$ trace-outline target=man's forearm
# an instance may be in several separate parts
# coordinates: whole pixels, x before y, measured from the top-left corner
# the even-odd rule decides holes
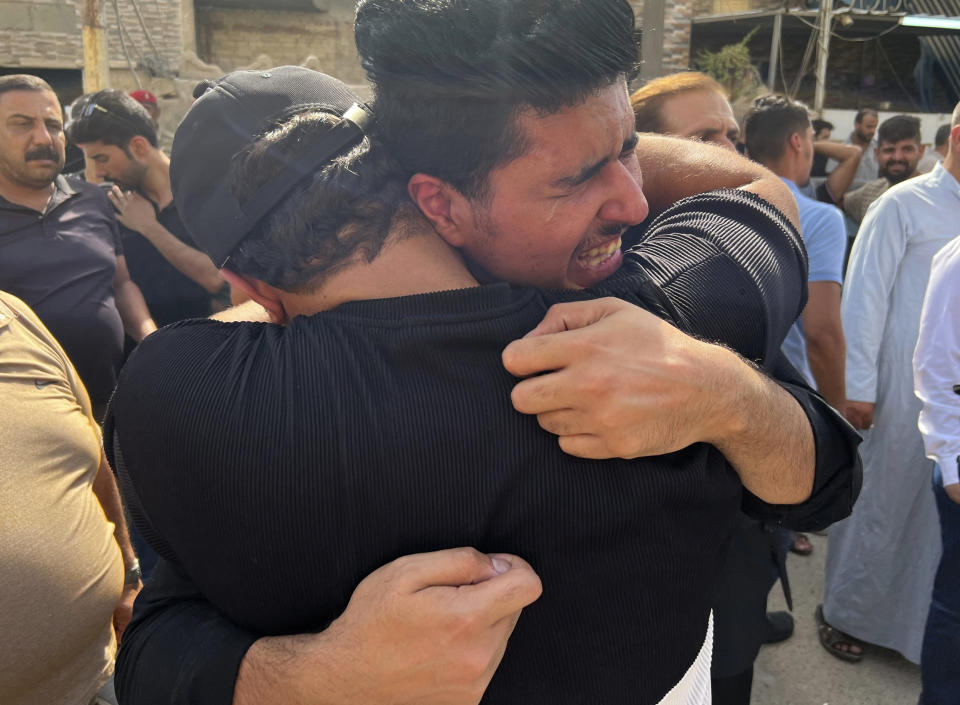
[[[135,341],[139,342],[157,328],[152,318],[139,287],[132,280],[128,279],[116,285],[115,294],[117,308],[126,331]]]
[[[789,190],[777,176],[762,166],[726,149],[690,140],[640,133],[637,152],[643,180],[643,189],[653,217],[681,199],[719,188],[746,188],[774,204],[797,225],[796,205]]]
[[[837,205],[842,204],[844,195],[855,179],[862,157],[862,150],[854,145],[847,145],[829,142],[816,142],[815,149],[819,152],[825,154],[839,162],[838,166],[829,174],[826,180],[826,186],[829,194]]]
[[[101,461],[93,485],[93,491],[99,501],[108,520],[114,524],[114,536],[120,548],[125,569],[129,569],[137,559],[131,543],[121,500],[114,476],[105,458],[101,454]]]
[[[325,637],[323,632],[316,634],[307,634],[262,638],[257,640],[246,653],[240,665],[234,692],[233,705],[294,705],[300,703],[315,705],[341,705],[348,702],[355,702],[356,693],[341,692],[338,686],[342,681],[334,650],[324,648]]]
[[[839,335],[826,333],[815,336],[807,336],[806,341],[807,358],[819,392],[835,409],[843,412],[846,399],[845,386],[845,342],[841,331]]]
[[[739,475],[745,488],[760,499],[771,504],[794,504],[804,501],[813,489],[816,461],[814,437],[808,418],[793,396],[733,352],[718,348],[725,356],[726,373],[720,377],[720,390],[727,390],[716,417],[718,425],[707,440],[721,451]]]
[[[153,244],[163,257],[182,274],[202,287],[211,294],[217,294],[226,284],[220,276],[216,267],[207,255],[181,241],[171,233],[159,222],[155,222],[144,228],[141,234]]]

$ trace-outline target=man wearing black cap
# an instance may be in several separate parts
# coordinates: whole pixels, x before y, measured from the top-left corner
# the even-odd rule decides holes
[[[220,703],[205,686],[243,703],[250,682],[265,686],[257,701],[282,700],[329,665],[349,661],[384,631],[355,605],[370,597],[369,577],[346,604],[356,580],[391,557],[455,544],[513,550],[534,560],[547,588],[543,601],[524,618],[487,697],[490,702],[557,700],[588,685],[604,703],[632,695],[652,703],[673,686],[686,694],[683,702],[701,702],[708,665],[710,583],[740,485],[718,452],[700,443],[660,460],[583,462],[562,454],[546,434],[511,412],[507,399],[512,381],[498,368],[501,346],[537,323],[549,302],[584,298],[576,293],[547,295],[499,286],[481,287],[420,214],[404,204],[405,180],[397,180],[389,159],[360,139],[365,112],[354,107],[336,127],[312,132],[291,117],[312,89],[336,116],[345,112],[345,93],[285,68],[263,74],[232,74],[199,99],[180,129],[173,156],[174,187],[184,215],[200,244],[286,328],[191,323],[174,326],[131,358],[107,425],[108,444],[140,518],[162,554],[178,565],[152,587],[121,657],[121,690],[165,667],[146,642],[175,638],[177,653],[218,645],[214,664],[168,680],[182,697]],[[751,358],[772,363],[783,334],[801,306],[803,255],[791,222],[749,191],[764,195],[790,210],[778,180],[750,164],[700,146],[697,157],[747,171],[756,180],[747,189],[695,198],[651,226],[646,243],[598,292],[618,292],[689,331],[732,345]],[[323,682],[317,703],[336,690],[344,702],[476,702],[500,655],[480,650],[471,689],[425,695],[408,691],[392,650]],[[821,423],[815,426],[821,451],[842,458],[822,463],[811,499],[793,510],[748,498],[751,510],[786,521],[827,520],[850,510],[853,438]],[[629,304],[606,302],[609,318],[672,350],[673,371],[662,365],[663,405],[707,391],[694,370],[715,351]],[[320,636],[255,641],[202,611],[198,589],[227,616],[258,634],[322,627],[347,608]],[[772,490],[746,470],[740,478],[770,502],[797,503],[811,492],[800,483]],[[611,174],[613,191],[628,193],[634,156],[628,153]],[[707,273],[739,284],[704,293],[695,282]],[[523,604],[536,595],[521,563],[504,574],[523,581]],[[796,388],[811,419],[822,417],[821,401]],[[393,640],[407,667],[417,644]],[[203,227],[210,209],[224,214],[220,229]],[[573,322],[584,308],[556,307],[553,313]],[[585,140],[599,139],[607,127],[586,122]],[[250,148],[268,115],[280,123]],[[695,252],[670,254],[683,239],[698,243]],[[647,144],[668,153],[677,146],[667,138]],[[236,408],[230,424],[209,409]],[[668,547],[680,544],[685,559],[676,564]],[[556,642],[560,627],[575,635],[569,643]],[[731,374],[743,363],[723,352]],[[423,636],[445,645],[447,630]],[[223,505],[222,480],[233,488]],[[516,614],[516,602],[496,620]],[[203,173],[188,168],[199,158]]]

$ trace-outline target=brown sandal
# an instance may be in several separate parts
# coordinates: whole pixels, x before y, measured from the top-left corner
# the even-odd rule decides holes
[[[825,649],[834,656],[842,660],[854,663],[861,661],[863,657],[863,643],[843,632],[829,625],[825,620],[821,604],[816,607],[815,618],[817,624],[819,640]],[[860,649],[859,653],[839,648],[839,644],[844,644],[848,647],[856,647]]]

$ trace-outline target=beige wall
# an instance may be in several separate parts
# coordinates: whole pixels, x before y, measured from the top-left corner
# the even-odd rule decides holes
[[[197,52],[201,59],[228,71],[249,65],[260,55],[267,55],[274,65],[300,65],[310,56],[315,56],[318,62],[311,62],[312,67],[337,77],[349,84],[359,84],[365,81],[354,44],[352,14],[347,12],[299,12],[208,9],[198,8],[195,13],[197,32]]]

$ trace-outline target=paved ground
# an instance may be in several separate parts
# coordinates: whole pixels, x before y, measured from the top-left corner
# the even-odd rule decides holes
[[[789,556],[788,567],[793,591],[795,632],[789,640],[780,644],[763,647],[756,661],[752,705],[916,705],[920,690],[919,668],[895,652],[870,647],[862,663],[850,664],[835,658],[823,649],[818,640],[813,614],[822,597],[827,538],[811,535],[815,550],[810,557]],[[786,609],[779,583],[771,593],[768,607],[772,611]]]

